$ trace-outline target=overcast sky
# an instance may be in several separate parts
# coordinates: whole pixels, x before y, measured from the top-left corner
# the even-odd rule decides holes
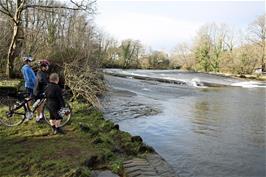
[[[144,44],[151,47],[156,50],[164,50],[170,52],[179,42],[190,42],[193,38],[201,25],[214,22],[227,24],[237,29],[245,29],[248,25],[250,23],[256,19],[256,17],[265,13],[265,1],[204,1],[160,1],[158,0],[154,1],[150,0],[142,1],[138,0],[132,1],[126,0],[122,1],[102,0],[98,0],[97,4],[98,11],[95,20],[96,24],[103,30],[118,40],[128,39],[129,38],[139,40]]]

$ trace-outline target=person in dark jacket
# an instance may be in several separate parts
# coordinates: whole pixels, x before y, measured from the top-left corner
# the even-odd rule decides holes
[[[37,73],[36,76],[36,78],[34,90],[34,95],[36,100],[39,99],[43,98],[45,90],[47,86],[48,82],[48,74],[47,72],[49,68],[49,62],[46,60],[41,60],[40,63],[40,68]],[[36,122],[41,122],[39,121],[43,120],[43,106],[45,105],[40,105],[37,109],[37,111]]]
[[[47,99],[47,103],[46,105],[49,111],[50,115],[50,123],[54,131],[54,134],[61,133],[62,133],[62,130],[58,127],[60,127],[61,119],[63,118],[59,115],[59,111],[60,109],[65,107],[65,103],[62,94],[62,90],[59,86],[58,84],[59,82],[59,78],[58,74],[54,73],[52,73],[49,78],[50,83],[48,85],[46,89],[45,94]]]

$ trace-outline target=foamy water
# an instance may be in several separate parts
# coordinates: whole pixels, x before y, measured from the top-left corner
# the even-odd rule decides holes
[[[132,70],[110,69],[106,69],[105,72],[108,73],[116,73],[131,77],[137,76],[145,78],[162,79],[172,81],[179,81],[186,84],[188,86],[199,88],[206,88],[208,84],[208,86],[213,86],[211,85],[220,86],[230,86],[246,88],[266,88],[266,82],[254,81],[243,81],[242,79],[238,79],[225,76],[221,76],[203,73],[187,72],[175,70]],[[207,85],[205,84],[208,83]]]
[[[246,88],[266,88],[266,83],[264,82],[250,81],[246,81],[248,82],[240,82],[231,84],[232,86],[236,86]]]

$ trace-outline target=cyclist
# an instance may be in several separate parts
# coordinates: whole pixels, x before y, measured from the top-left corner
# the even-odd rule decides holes
[[[34,90],[34,95],[36,100],[43,98],[45,90],[47,86],[48,82],[48,72],[49,66],[50,64],[48,60],[41,60],[39,63],[40,67],[36,75],[36,80]],[[36,122],[40,122],[40,121],[44,120],[43,111],[43,109],[44,103],[37,108]]]
[[[27,92],[28,93],[30,98],[34,97],[33,96],[33,90],[35,86],[35,81],[36,77],[34,72],[31,67],[32,66],[30,66],[33,59],[31,56],[26,56],[28,57],[23,57],[23,60],[24,64],[21,70],[21,72],[22,72],[25,83],[25,87]]]

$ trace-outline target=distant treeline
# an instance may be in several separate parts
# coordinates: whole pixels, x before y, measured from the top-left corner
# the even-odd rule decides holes
[[[157,69],[178,69],[180,68],[188,70],[211,72],[219,72],[243,74],[250,74],[259,68],[265,71],[265,60],[266,44],[265,40],[266,36],[266,28],[265,15],[262,15],[253,21],[245,31],[237,31],[230,27],[224,24],[207,24],[201,27],[190,45],[186,44],[187,43],[178,44],[174,51],[170,55],[162,51],[147,51],[139,41],[129,39],[121,42],[120,44],[113,39],[106,40],[104,46],[105,50],[103,63],[105,67],[132,68]]]
[[[95,1],[91,0],[87,1],[76,1],[79,2],[86,2],[86,4],[78,4],[73,1],[33,0],[28,1],[18,0],[0,0],[0,65],[1,71],[10,77],[18,73],[22,64],[21,57],[30,54],[36,59],[41,59],[46,58],[62,67],[64,63],[80,61],[77,65],[86,66],[93,68],[107,67],[122,68],[167,69],[174,68],[209,72],[211,71],[218,72],[241,73],[239,74],[253,73],[256,68],[261,68],[265,71],[265,15],[260,16],[250,23],[249,27],[242,32],[234,30],[229,26],[222,24],[207,24],[201,27],[190,45],[184,43],[178,44],[175,50],[170,54],[160,51],[145,48],[140,41],[130,39],[118,41],[97,29],[93,22],[96,6]]]

